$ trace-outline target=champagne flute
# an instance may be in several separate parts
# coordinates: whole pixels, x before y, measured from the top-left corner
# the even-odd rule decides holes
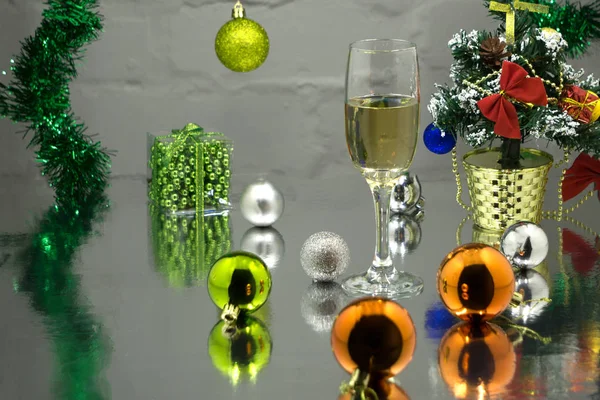
[[[411,165],[416,149],[418,133],[420,96],[418,63],[416,46],[408,41],[393,39],[369,39],[355,42],[350,45],[346,76],[345,111],[346,143],[354,166],[361,171],[372,191],[376,214],[377,236],[374,260],[367,272],[347,278],[342,285],[346,292],[351,295],[371,294],[394,298],[405,298],[420,294],[423,289],[423,282],[421,278],[410,273],[397,270],[393,265],[390,252],[388,230],[390,200],[394,184]]]

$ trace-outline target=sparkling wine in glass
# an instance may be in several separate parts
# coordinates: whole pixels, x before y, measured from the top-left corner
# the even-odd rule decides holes
[[[376,214],[377,236],[374,260],[367,272],[347,278],[341,286],[351,295],[373,294],[392,298],[405,298],[420,294],[423,288],[423,282],[421,278],[410,273],[397,270],[393,265],[389,247],[388,225],[390,201],[393,188],[399,178],[411,165],[416,149],[419,125],[419,106],[420,100],[419,73],[416,46],[408,41],[393,39],[369,39],[355,42],[350,45],[346,79],[345,116],[346,140],[352,162],[365,178],[372,191]]]

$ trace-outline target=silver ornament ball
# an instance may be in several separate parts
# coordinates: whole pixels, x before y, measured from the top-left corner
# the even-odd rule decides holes
[[[393,190],[390,202],[390,210],[393,212],[398,212],[403,213],[408,211],[417,206],[422,194],[421,185],[417,176],[410,173],[411,172],[405,172],[398,180]]]
[[[305,291],[301,300],[301,314],[306,323],[317,333],[329,333],[338,314],[345,305],[348,300],[341,286],[335,282],[313,282]]]
[[[514,267],[523,268],[534,268],[543,262],[547,255],[549,250],[549,244],[547,236],[541,227],[534,223],[522,221],[512,225],[504,233],[500,241],[500,251],[504,254]]]
[[[275,228],[269,227],[252,227],[243,235],[240,246],[242,250],[250,252],[259,256],[265,263],[269,269],[274,269],[279,265],[285,252],[285,243],[283,237]]]
[[[247,221],[256,226],[263,227],[269,226],[276,222],[282,216],[284,209],[284,198],[280,191],[269,182],[263,179],[258,181],[247,186],[241,196],[241,211],[243,216]]]
[[[422,233],[420,225],[415,219],[407,215],[399,214],[390,216],[390,221],[388,225],[389,242],[390,250],[393,256],[398,256],[402,257],[414,251],[419,245],[421,241],[421,237]]]
[[[520,293],[523,297],[523,302],[516,307],[510,307],[510,312],[514,318],[519,320],[526,324],[533,322],[540,316],[549,304],[546,300],[549,296],[550,291],[548,283],[544,277],[538,272],[531,269],[518,271],[515,275],[515,292]]]
[[[334,233],[328,232],[320,232],[312,235],[306,240],[301,249],[300,256],[301,265],[309,277],[317,281],[333,281],[346,270],[350,262],[350,251],[348,245],[342,237]]]

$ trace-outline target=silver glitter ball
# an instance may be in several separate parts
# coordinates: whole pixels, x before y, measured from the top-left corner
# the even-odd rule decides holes
[[[334,233],[328,232],[320,232],[312,235],[306,240],[301,249],[300,256],[301,265],[309,277],[317,281],[333,281],[346,270],[350,262],[350,251],[348,245],[342,237]]]
[[[269,269],[274,269],[279,265],[285,252],[285,243],[283,237],[275,228],[269,227],[252,227],[243,235],[240,246],[242,250],[258,255],[265,263]]]
[[[390,221],[388,225],[389,245],[392,256],[398,256],[402,257],[416,250],[421,241],[421,228],[419,223],[409,215],[398,214],[390,216]]]
[[[416,207],[422,195],[421,185],[417,176],[410,173],[411,172],[405,172],[398,180],[393,190],[390,205],[391,212],[400,213],[406,212]]]
[[[538,272],[531,269],[518,271],[515,275],[515,292],[520,293],[523,297],[523,302],[518,306],[509,308],[512,317],[519,320],[525,324],[534,322],[544,311],[550,303],[544,299],[548,299],[550,291],[549,286],[545,278]]]
[[[348,300],[341,286],[335,282],[313,282],[305,291],[301,300],[301,314],[306,323],[317,333],[328,334],[329,333],[338,314],[343,308]]]
[[[534,268],[543,262],[547,255],[549,250],[549,244],[548,237],[540,226],[530,222],[519,222],[507,228],[500,241],[500,251],[504,254],[514,267],[523,268]]]
[[[243,216],[247,221],[256,226],[263,227],[269,226],[276,222],[282,216],[284,209],[284,198],[280,191],[269,182],[262,178],[246,187],[241,197],[241,212]]]

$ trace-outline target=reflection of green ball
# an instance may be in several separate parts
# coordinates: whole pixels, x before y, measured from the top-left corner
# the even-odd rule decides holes
[[[237,384],[241,378],[249,378],[253,381],[259,372],[269,363],[272,350],[272,341],[268,329],[260,320],[247,316],[238,327],[236,334],[231,338],[223,334],[224,320],[217,323],[209,335],[208,346],[208,351],[214,367],[226,376],[230,377],[233,383]]]
[[[245,18],[234,18],[223,25],[217,34],[215,41],[215,49],[217,56],[223,65],[229,69],[236,72],[248,72],[256,69],[262,65],[268,56],[269,50],[269,39],[267,34],[263,27],[255,21]]]
[[[257,256],[249,252],[238,251],[227,254],[218,259],[211,268],[208,277],[208,289],[210,297],[217,307],[223,309],[228,303],[248,312],[253,312],[262,306],[267,300],[271,290],[272,282],[270,273],[264,262]]]

